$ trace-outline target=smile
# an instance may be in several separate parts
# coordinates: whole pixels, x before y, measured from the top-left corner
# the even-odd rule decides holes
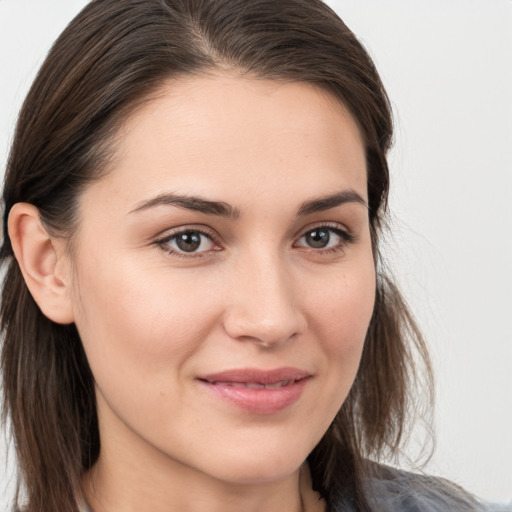
[[[275,383],[269,384],[263,384],[256,382],[211,382],[211,384],[222,386],[229,386],[238,388],[261,389],[277,389],[286,386],[296,381],[283,380],[285,381],[280,381]]]
[[[246,412],[254,414],[273,414],[288,408],[299,400],[307,383],[312,376],[309,372],[293,368],[281,368],[269,371],[254,369],[243,369],[231,370],[215,374],[203,376],[198,378],[199,383],[216,398]]]

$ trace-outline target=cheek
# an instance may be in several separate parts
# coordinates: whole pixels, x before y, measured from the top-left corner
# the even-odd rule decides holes
[[[117,388],[119,382],[124,387],[128,383],[135,389],[147,389],[150,382],[148,375],[155,377],[150,381],[155,384],[172,380],[181,367],[206,337],[216,316],[214,299],[210,300],[207,296],[198,297],[194,287],[185,285],[191,282],[182,282],[159,268],[144,268],[140,262],[113,258],[109,263],[99,256],[80,265],[80,273],[77,277],[77,294],[76,323],[92,370],[98,384],[109,389]]]
[[[335,272],[319,286],[313,287],[311,281],[308,303],[305,308],[309,311],[308,323],[311,333],[315,333],[317,344],[317,354],[322,369],[321,390],[315,402],[315,416],[318,422],[311,438],[313,446],[318,442],[318,433],[322,435],[328,428],[346,399],[355,379],[360,363],[366,335],[374,308],[375,292],[375,271],[372,257],[357,261],[357,265],[344,265],[345,271]]]
[[[313,294],[311,308],[315,313],[311,320],[315,325],[315,330],[322,333],[320,338],[330,345],[330,349],[342,351],[360,350],[366,334],[373,311],[375,298],[375,270],[372,261],[370,264],[360,265],[355,270],[342,273],[335,279],[331,279],[321,292]]]
[[[336,280],[332,280],[324,288],[324,292],[316,294],[311,296],[312,304],[310,310],[315,312],[310,317],[310,328],[318,334],[318,339],[322,349],[322,354],[326,365],[329,369],[329,378],[335,410],[341,406],[355,378],[359,365],[366,335],[373,312],[375,297],[375,271],[372,258],[365,264],[360,264],[352,270],[340,274]]]
[[[187,365],[211,331],[215,316],[207,297],[202,297],[200,306],[197,296],[192,301],[193,288],[178,282],[175,275],[172,284],[161,269],[145,270],[139,265],[118,261],[118,265],[106,265],[104,261],[91,272],[91,267],[83,266],[79,286],[81,310],[76,323],[97,388],[99,413],[103,429],[118,425],[118,420],[156,438],[160,435],[165,439],[170,428],[169,411],[173,411],[173,421],[177,421],[183,411],[190,411],[191,407],[189,397],[183,387],[183,377],[189,370]]]

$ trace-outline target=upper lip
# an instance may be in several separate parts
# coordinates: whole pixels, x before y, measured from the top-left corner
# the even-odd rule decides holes
[[[307,371],[291,367],[284,367],[270,370],[266,370],[254,368],[246,368],[226,370],[218,373],[202,375],[197,379],[213,383],[217,382],[250,383],[255,383],[264,385],[273,384],[284,381],[297,381],[311,376],[311,374]]]

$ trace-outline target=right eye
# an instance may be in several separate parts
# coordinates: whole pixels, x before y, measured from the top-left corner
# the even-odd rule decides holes
[[[217,250],[218,247],[209,234],[197,229],[184,229],[175,232],[157,242],[160,247],[168,253],[180,256],[193,255],[199,255],[210,251]]]

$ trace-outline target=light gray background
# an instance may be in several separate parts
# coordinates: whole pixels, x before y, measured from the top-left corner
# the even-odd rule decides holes
[[[393,241],[386,250],[407,297],[424,330],[433,353],[438,383],[436,423],[438,447],[428,471],[445,476],[488,500],[512,502],[512,100],[512,0],[333,0],[329,2],[368,48],[377,65],[394,106],[397,132],[395,148],[391,154],[392,178]],[[17,112],[38,67],[53,40],[86,2],[82,0],[0,0],[0,169],[4,166]],[[14,467],[12,459],[5,465],[5,445],[0,437],[0,510],[5,509]]]

